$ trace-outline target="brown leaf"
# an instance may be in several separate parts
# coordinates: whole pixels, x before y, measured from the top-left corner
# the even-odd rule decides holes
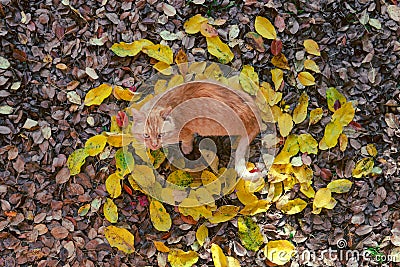
[[[280,39],[276,39],[272,41],[271,46],[271,53],[275,56],[276,56],[281,53],[282,49],[282,41]]]
[[[57,226],[52,229],[51,228],[51,233],[54,238],[59,239],[63,239],[67,237],[69,233],[69,232],[65,227],[61,226]]]
[[[58,184],[62,184],[68,181],[70,177],[70,172],[68,168],[66,167],[65,167],[59,171],[56,176],[56,183]]]

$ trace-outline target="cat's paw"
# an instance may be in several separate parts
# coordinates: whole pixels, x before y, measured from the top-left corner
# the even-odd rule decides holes
[[[191,153],[193,149],[193,144],[185,144],[183,142],[181,148],[183,153],[186,154],[186,155]]]

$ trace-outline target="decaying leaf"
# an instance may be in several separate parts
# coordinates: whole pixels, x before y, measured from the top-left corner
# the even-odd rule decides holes
[[[200,33],[205,37],[213,37],[218,36],[218,33],[216,29],[211,25],[205,22],[206,23],[202,23],[200,29]]]
[[[345,97],[339,92],[338,92],[336,88],[332,87],[329,87],[326,92],[326,96],[327,100],[328,108],[330,111],[335,112],[335,102],[338,101],[339,101],[340,105],[342,105],[346,103],[347,101]]]
[[[254,222],[252,218],[247,216],[243,216],[245,217],[239,217],[238,220],[238,229],[239,237],[244,247],[249,250],[253,251],[257,251],[261,246],[264,242],[264,238],[262,234],[261,233],[260,228],[256,222]]]
[[[355,167],[352,172],[352,176],[355,178],[360,178],[364,176],[366,176],[370,174],[374,166],[374,161],[372,157],[368,157],[360,160],[356,163]]]
[[[275,56],[271,59],[271,63],[276,67],[283,69],[291,70],[288,64],[288,61],[286,57],[283,53],[281,53]]]
[[[265,52],[264,42],[262,36],[255,32],[248,32],[245,36],[250,44],[252,46],[258,51],[262,53]]]
[[[104,233],[107,240],[112,247],[116,247],[120,250],[124,251],[124,252],[129,254],[134,252],[135,251],[134,244],[134,237],[127,229],[121,228],[111,225],[109,226],[108,226],[104,229]]]

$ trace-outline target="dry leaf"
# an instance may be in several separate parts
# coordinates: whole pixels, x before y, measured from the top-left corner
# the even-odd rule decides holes
[[[86,95],[85,98],[84,103],[86,106],[99,105],[108,97],[109,97],[112,92],[112,86],[108,84],[103,84],[99,86],[90,90]]]
[[[353,184],[354,183],[346,179],[339,179],[331,182],[327,185],[327,188],[330,189],[331,192],[336,193],[345,193],[349,192]]]
[[[255,20],[255,24],[254,24],[256,32],[260,34],[263,37],[269,39],[276,39],[277,35],[274,27],[272,23],[266,18],[259,16],[257,16]]]
[[[107,198],[105,204],[104,202],[103,211],[104,215],[107,220],[111,223],[116,223],[118,220],[118,211],[117,207],[111,198]]]
[[[335,112],[335,105],[336,101],[339,101],[340,105],[341,106],[347,102],[346,98],[339,92],[338,92],[336,88],[332,87],[331,87],[326,91],[326,95],[328,107],[330,111]]]
[[[215,267],[228,267],[228,262],[227,258],[224,254],[221,248],[217,244],[213,244],[212,243],[210,252],[211,250],[212,257],[214,264]]]
[[[138,53],[142,51],[143,47],[147,46],[154,45],[154,43],[146,39],[140,39],[142,40],[138,40],[131,43],[119,42],[121,43],[114,43],[110,49],[118,56],[120,57],[133,56],[137,55]]]
[[[171,48],[165,45],[157,44],[153,45],[149,45],[142,48],[142,51],[148,55],[148,56],[165,63],[169,65],[173,64],[173,53]]]
[[[352,176],[355,178],[361,178],[361,177],[369,175],[371,173],[374,166],[374,161],[372,157],[368,157],[362,159],[357,162],[352,172]]]
[[[104,229],[104,233],[107,240],[112,247],[116,247],[120,250],[124,251],[124,252],[129,254],[134,252],[135,251],[134,244],[134,237],[127,229],[121,228],[111,225],[109,226],[108,226]]]
[[[312,54],[318,56],[322,55],[320,53],[319,45],[313,40],[309,39],[306,40],[305,39],[303,44],[306,50],[309,54]]]
[[[229,63],[234,57],[234,55],[227,44],[223,43],[218,36],[214,36],[216,37],[208,37],[206,38],[208,51],[210,54],[216,57],[220,63],[225,64]]]
[[[293,121],[291,115],[287,113],[282,113],[282,114],[278,119],[279,133],[280,131],[281,136],[285,137],[289,135],[293,127]]]
[[[315,124],[322,119],[323,113],[323,109],[321,108],[317,108],[313,110],[310,113],[309,125],[311,125]]]
[[[302,134],[298,136],[298,142],[300,149],[301,152],[304,153],[313,154],[317,154],[318,152],[318,142],[311,136],[313,135],[306,133],[308,134]]]
[[[298,124],[302,122],[306,119],[307,115],[307,113],[309,98],[306,92],[303,92],[299,99],[299,103],[298,104],[295,108],[293,112],[293,122],[296,124]]]
[[[317,73],[320,73],[320,69],[318,65],[315,62],[315,61],[308,59],[307,58],[304,62],[304,68],[310,70],[311,70]]]
[[[389,5],[387,8],[388,13],[390,18],[395,21],[400,22],[400,7],[396,5]]]
[[[70,171],[70,175],[75,175],[79,173],[80,173],[81,166],[84,164],[86,159],[89,155],[85,149],[78,149],[71,153],[72,154],[68,157],[67,164],[67,165]]]
[[[283,71],[279,69],[272,69],[271,72],[272,76],[272,80],[274,84],[275,88],[275,90],[278,90],[280,88],[283,81]]]
[[[315,85],[315,79],[313,75],[311,73],[307,72],[303,71],[305,72],[301,72],[298,74],[298,78],[301,84],[305,86],[310,86]]]
[[[150,213],[150,217],[154,227],[159,231],[169,231],[171,227],[172,223],[170,215],[168,213],[161,202],[157,201],[159,200],[152,199],[150,203],[150,208],[149,206]]]
[[[105,146],[107,142],[107,137],[103,135],[97,135],[88,139],[85,144],[85,149],[87,153],[91,156],[95,156],[101,153],[105,147]]]
[[[184,28],[187,34],[194,34],[200,31],[201,27],[201,26],[203,23],[208,21],[208,19],[201,16],[201,14],[198,14],[192,17],[184,23]]]
[[[290,261],[291,257],[295,255],[295,246],[290,242],[286,240],[276,240],[274,241],[269,241],[265,247],[264,248],[264,254],[268,259],[270,261],[275,264],[281,265],[285,265],[286,263]]]
[[[203,246],[208,237],[208,229],[206,225],[204,224],[203,224],[197,229],[196,234],[196,239],[200,245],[201,246]]]
[[[199,257],[198,256],[197,252],[193,251],[184,252],[183,250],[177,249],[173,249],[169,252],[168,257],[168,262],[170,263],[171,267],[190,267],[197,263]]]
[[[255,72],[253,67],[248,65],[244,65],[239,77],[239,81],[244,91],[251,95],[255,95],[256,93],[259,89],[259,78],[257,73]]]
[[[283,69],[291,70],[288,64],[288,61],[286,57],[283,53],[281,53],[275,56],[271,59],[271,63],[276,67]]]

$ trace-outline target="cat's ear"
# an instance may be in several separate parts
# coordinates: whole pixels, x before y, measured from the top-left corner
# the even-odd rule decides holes
[[[165,120],[167,120],[172,110],[172,107],[170,106],[166,107],[168,108],[163,109],[160,113],[161,117]]]
[[[144,119],[144,115],[141,111],[135,110],[137,109],[132,108],[131,111],[133,119],[134,122],[138,121],[142,122]]]

